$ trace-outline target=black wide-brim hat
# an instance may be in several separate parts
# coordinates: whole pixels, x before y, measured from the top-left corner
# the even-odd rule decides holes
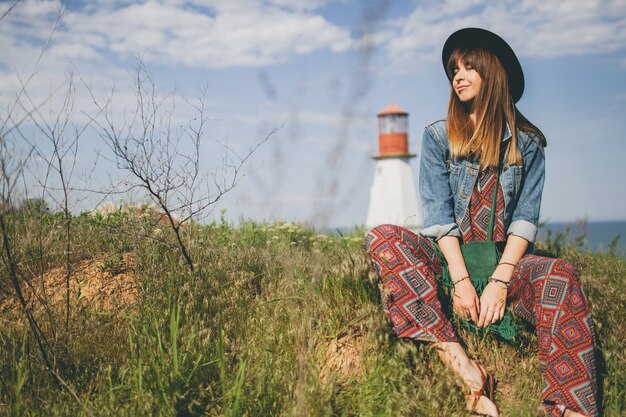
[[[523,71],[520,63],[511,47],[500,37],[494,33],[484,29],[478,28],[465,28],[457,31],[450,35],[444,45],[442,53],[442,57],[444,69],[447,74],[447,64],[451,54],[456,49],[464,50],[476,48],[480,48],[490,51],[499,59],[507,74],[510,94],[515,103],[522,97],[525,83]]]

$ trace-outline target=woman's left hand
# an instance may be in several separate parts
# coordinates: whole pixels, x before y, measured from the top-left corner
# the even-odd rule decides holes
[[[478,327],[484,327],[497,322],[504,316],[506,303],[507,289],[503,284],[491,281],[485,288],[480,298],[480,309],[479,318],[477,324]]]

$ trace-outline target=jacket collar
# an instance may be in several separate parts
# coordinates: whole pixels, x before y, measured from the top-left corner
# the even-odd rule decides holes
[[[509,127],[508,123],[505,123],[502,130],[502,142],[506,141],[507,140],[512,137],[511,131]]]

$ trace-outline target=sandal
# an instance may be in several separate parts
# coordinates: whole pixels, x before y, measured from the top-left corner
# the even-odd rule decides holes
[[[496,412],[499,413],[498,408],[494,400],[495,394],[495,381],[492,375],[487,372],[480,364],[476,364],[480,372],[481,376],[482,385],[480,389],[464,394],[467,402],[467,409],[472,413],[479,413],[476,408],[481,396],[485,396],[493,403],[496,408]]]

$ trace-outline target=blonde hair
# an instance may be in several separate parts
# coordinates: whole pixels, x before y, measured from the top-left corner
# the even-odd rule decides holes
[[[448,78],[453,79],[456,66],[459,60],[475,69],[482,78],[481,88],[477,96],[473,100],[471,110],[476,114],[475,123],[471,123],[469,107],[459,99],[452,86],[446,124],[452,159],[463,158],[473,155],[478,159],[481,168],[498,166],[501,152],[502,134],[506,125],[510,128],[512,137],[507,145],[504,160],[509,165],[522,165],[522,160],[517,141],[518,131],[525,131],[541,148],[546,146],[545,137],[541,131],[524,117],[516,107],[509,91],[507,74],[499,60],[493,53],[483,49],[472,49],[462,50],[456,49],[451,54],[446,67]]]

